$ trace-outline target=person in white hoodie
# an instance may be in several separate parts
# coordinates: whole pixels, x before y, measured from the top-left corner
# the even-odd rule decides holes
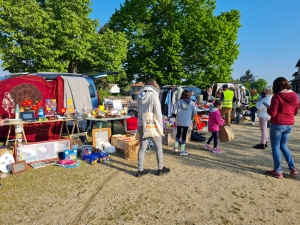
[[[163,127],[162,124],[162,119],[161,104],[159,98],[160,88],[156,81],[152,79],[146,81],[144,86],[141,90],[138,96],[137,102],[138,120],[138,132],[139,136],[140,146],[138,153],[138,171],[136,175],[137,177],[141,177],[143,175],[148,173],[148,171],[144,169],[144,158],[145,154],[148,144],[148,138],[143,138],[143,122],[142,117],[144,113],[148,112],[149,106],[151,104],[153,104],[152,111],[155,115],[158,122],[160,122],[159,126]],[[160,175],[171,172],[169,168],[164,167],[163,158],[162,141],[162,137],[153,137],[151,138],[156,148],[156,156],[158,164],[158,168],[157,175]]]
[[[269,146],[267,145],[268,137],[267,125],[270,118],[270,116],[267,112],[267,108],[266,105],[270,106],[272,97],[271,92],[272,94],[272,89],[270,88],[266,88],[264,91],[264,92],[266,96],[260,101],[259,101],[256,103],[256,107],[258,111],[259,122],[261,133],[261,143],[254,146],[253,147],[257,149],[264,149]]]

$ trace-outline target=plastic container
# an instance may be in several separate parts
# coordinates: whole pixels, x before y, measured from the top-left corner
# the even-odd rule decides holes
[[[41,107],[38,111],[38,118],[44,118],[44,112],[42,108]]]
[[[66,159],[73,160],[77,159],[77,150],[63,150],[65,151],[58,152],[58,158],[61,159]]]
[[[20,109],[19,108],[19,104],[16,104],[15,113],[15,119],[19,119]]]
[[[114,146],[109,146],[104,148],[105,152],[110,153],[115,153],[116,151],[116,147]]]
[[[78,150],[78,155],[82,158],[84,159],[85,154],[86,155],[90,155],[92,152],[92,147],[93,149],[92,145],[83,145],[79,147]]]

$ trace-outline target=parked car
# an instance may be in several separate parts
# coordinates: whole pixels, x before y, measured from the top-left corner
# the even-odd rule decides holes
[[[194,95],[196,98],[200,95],[202,90],[196,86],[188,85],[166,85],[161,88],[170,88],[174,86],[183,88],[184,90],[193,91]]]
[[[236,84],[231,83],[216,83],[211,86],[212,88],[212,92],[214,97],[215,95],[219,89],[222,89],[222,86],[226,84],[228,85],[228,87],[234,86]],[[246,87],[241,84],[237,84],[239,87],[240,88],[244,88],[245,92],[245,96],[248,98],[250,94],[250,92]]]
[[[41,72],[25,73],[21,73],[11,74],[4,77],[3,80],[18,76],[40,76],[44,78],[45,80],[50,81],[55,79],[59,76],[70,76],[75,77],[73,76],[81,77],[85,78],[89,83],[89,89],[92,107],[94,108],[98,108],[99,103],[100,105],[100,100],[98,94],[94,81],[94,79],[107,76],[109,74],[118,74],[118,72],[108,71],[103,71],[96,74],[98,75],[90,76],[82,74],[69,73],[49,72]]]

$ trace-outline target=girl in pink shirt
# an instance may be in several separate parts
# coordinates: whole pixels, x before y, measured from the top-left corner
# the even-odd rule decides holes
[[[208,131],[212,133],[212,134],[207,143],[204,147],[206,149],[214,152],[215,153],[222,153],[222,150],[221,150],[217,148],[218,140],[218,133],[220,129],[219,127],[223,125],[224,124],[224,120],[221,118],[221,114],[220,111],[222,107],[222,103],[220,100],[216,100],[211,106],[209,110],[210,114],[209,112],[208,129]],[[214,140],[214,148],[211,148],[210,145],[209,145],[212,140]]]

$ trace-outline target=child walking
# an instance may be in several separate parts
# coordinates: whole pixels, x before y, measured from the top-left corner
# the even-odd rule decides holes
[[[212,134],[207,143],[204,147],[206,149],[214,152],[215,153],[222,153],[222,149],[221,151],[218,147],[217,149],[218,139],[218,133],[220,129],[219,127],[223,125],[224,124],[224,120],[221,118],[221,114],[220,111],[222,107],[222,103],[220,100],[216,100],[211,106],[209,110],[210,114],[209,112],[208,129],[208,131],[212,133]],[[211,148],[209,144],[210,144],[213,139],[214,141],[214,148]]]
[[[179,152],[178,148],[179,146],[180,137],[181,137],[180,156],[185,156],[189,154],[185,150],[186,138],[187,132],[191,122],[192,118],[196,113],[196,109],[194,104],[191,99],[191,94],[189,91],[185,90],[182,93],[180,100],[176,103],[176,108],[175,106],[174,114],[176,114],[176,120],[175,122],[177,126],[177,131],[174,152],[175,153]]]

